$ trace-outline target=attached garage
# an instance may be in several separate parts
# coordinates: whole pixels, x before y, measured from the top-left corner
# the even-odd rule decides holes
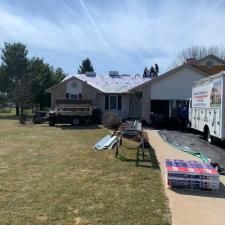
[[[152,123],[152,115],[154,115],[155,120],[158,122],[163,122],[167,121],[169,117],[176,116],[179,106],[181,108],[187,104],[187,100],[191,97],[192,87],[194,82],[204,77],[205,75],[199,73],[191,68],[186,67],[180,70],[179,70],[167,75],[166,77],[161,77],[164,79],[153,80],[149,87],[150,97],[150,120]]]
[[[175,116],[176,114],[182,106],[187,105],[188,99],[191,98],[192,92],[192,87],[194,82],[211,75],[211,71],[219,66],[225,68],[225,61],[222,60],[212,55],[206,57],[199,60],[194,60],[190,63],[188,62],[165,73],[159,76],[160,77],[153,78],[149,81],[142,84],[131,90],[132,91],[137,91],[142,92],[142,118],[148,122],[152,123],[152,116],[153,114],[155,119],[157,117],[163,119]],[[212,61],[214,63],[209,64],[208,61]],[[211,66],[209,69],[209,65]]]

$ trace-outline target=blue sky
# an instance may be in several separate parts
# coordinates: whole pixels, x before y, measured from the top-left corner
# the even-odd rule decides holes
[[[160,73],[165,72],[173,62],[178,52],[183,48],[195,45],[203,45],[207,46],[214,45],[221,47],[225,46],[225,0],[156,0],[61,0],[0,0],[0,47],[3,47],[4,42],[22,42],[27,45],[31,57],[36,56],[43,57],[47,62],[55,67],[62,67],[66,73],[75,73],[82,60],[87,57],[91,59],[96,72],[100,74],[106,74],[110,70],[117,70],[121,73],[142,73],[145,66],[149,67],[157,62],[160,68]]]

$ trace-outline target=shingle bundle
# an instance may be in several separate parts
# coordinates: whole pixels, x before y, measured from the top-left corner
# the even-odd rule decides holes
[[[169,188],[174,188],[187,189],[198,190],[215,191],[219,190],[219,186],[220,182],[219,179],[219,175],[216,169],[212,167],[210,163],[202,163],[197,161],[193,161],[177,160],[167,159],[166,162],[166,169],[165,173],[166,177],[166,182]]]

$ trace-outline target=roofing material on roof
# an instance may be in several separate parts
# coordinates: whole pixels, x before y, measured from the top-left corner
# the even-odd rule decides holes
[[[62,82],[63,82],[73,77],[78,79],[101,91],[105,93],[125,93],[129,91],[131,89],[146,82],[150,80],[150,78],[146,78],[140,77],[131,76],[121,77],[123,76],[117,77],[113,77],[98,75],[95,77],[89,77],[84,74],[76,74],[74,75],[70,75],[65,78]]]

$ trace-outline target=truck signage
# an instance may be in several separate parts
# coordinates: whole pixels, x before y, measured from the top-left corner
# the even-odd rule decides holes
[[[192,93],[192,107],[206,108],[215,107],[220,107],[221,103],[221,88],[222,82],[221,78],[217,78],[219,79],[216,79],[207,84],[199,86],[194,87]]]

